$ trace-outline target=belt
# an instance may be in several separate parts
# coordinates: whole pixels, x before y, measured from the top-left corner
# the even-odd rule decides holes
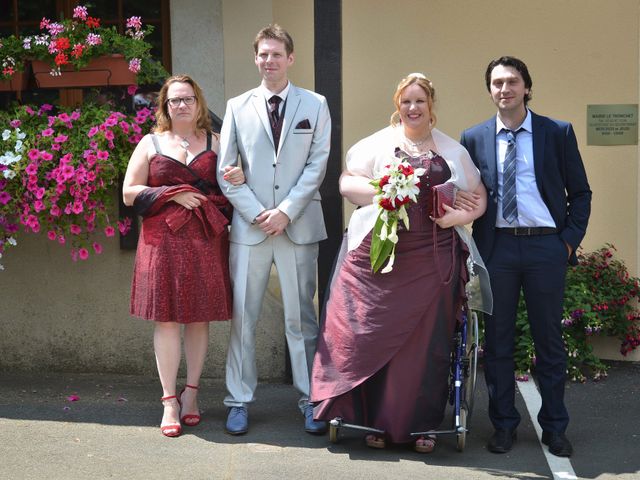
[[[516,236],[527,236],[544,235],[548,235],[557,233],[557,229],[553,227],[514,227],[512,228],[496,228],[497,231],[505,233]]]

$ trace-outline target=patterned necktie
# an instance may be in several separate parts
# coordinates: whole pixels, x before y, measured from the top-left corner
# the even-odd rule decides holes
[[[269,108],[269,115],[272,128],[274,128],[277,126],[279,118],[279,105],[282,100],[279,96],[274,95],[268,100]]]
[[[281,133],[282,125],[279,112],[279,105],[282,100],[279,96],[275,95],[268,100],[269,116],[274,144],[276,151],[278,150],[279,142]]]
[[[502,210],[503,218],[510,224],[516,220],[518,215],[516,192],[516,133],[511,130],[506,130],[507,140],[507,145],[503,168],[503,179]]]

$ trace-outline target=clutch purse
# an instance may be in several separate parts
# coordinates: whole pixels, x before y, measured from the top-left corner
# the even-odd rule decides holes
[[[433,186],[431,190],[432,196],[432,207],[431,216],[434,218],[441,218],[446,212],[443,205],[447,205],[452,208],[455,201],[455,199],[457,188],[454,184],[450,182],[445,183]]]

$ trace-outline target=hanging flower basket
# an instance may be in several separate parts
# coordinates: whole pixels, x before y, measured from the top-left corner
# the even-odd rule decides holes
[[[52,75],[50,64],[37,59],[32,61],[33,74],[38,88],[64,88],[71,87],[76,88],[85,87],[116,86],[136,84],[136,74],[130,71],[128,63],[123,55],[115,55],[101,56],[90,61],[88,65],[77,70],[70,66],[61,68],[61,75]]]
[[[0,91],[21,91],[26,89],[28,84],[28,74],[24,71],[14,73],[9,79],[4,80],[0,80]]]

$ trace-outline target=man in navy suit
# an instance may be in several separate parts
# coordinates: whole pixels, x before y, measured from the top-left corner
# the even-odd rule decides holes
[[[575,252],[585,234],[590,213],[591,193],[573,129],[569,123],[537,115],[526,107],[531,95],[532,81],[525,63],[516,58],[505,56],[489,63],[485,75],[486,85],[497,108],[497,116],[462,132],[461,140],[479,169],[489,196],[486,213],[473,223],[473,236],[489,272],[494,299],[493,315],[485,316],[485,376],[489,394],[489,415],[495,429],[487,448],[494,453],[508,453],[515,441],[520,415],[515,407],[514,346],[516,312],[521,288],[526,302],[529,322],[536,349],[536,374],[542,399],[538,420],[543,430],[542,441],[555,456],[571,456],[573,447],[564,434],[570,419],[563,400],[566,371],[566,355],[561,328],[566,265],[578,263]]]

